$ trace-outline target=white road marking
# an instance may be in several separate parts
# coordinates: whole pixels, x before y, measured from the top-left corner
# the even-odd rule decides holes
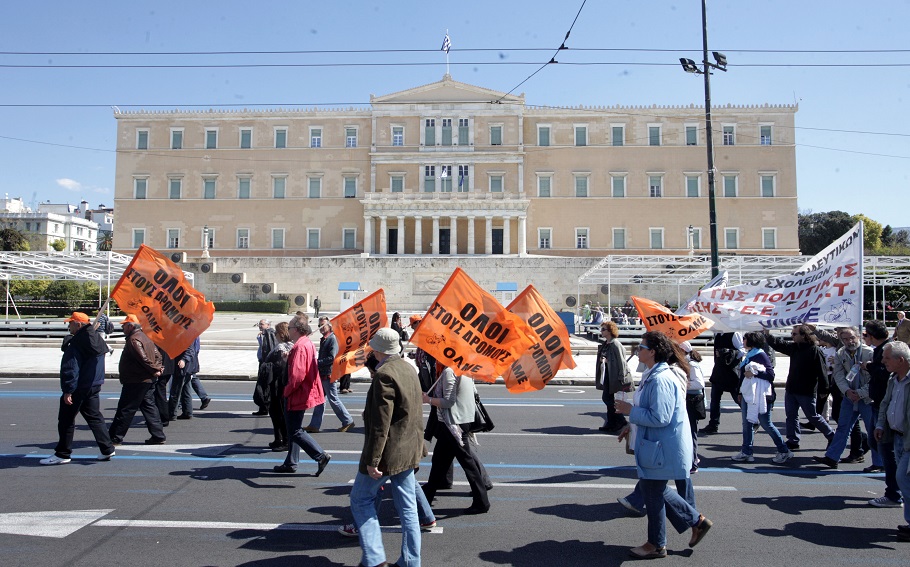
[[[58,538],[63,538],[92,523],[113,511],[109,509],[101,510],[45,511],[0,514],[0,533],[30,536]]]
[[[156,528],[203,529],[246,530],[271,531],[275,530],[286,531],[304,531],[333,532],[337,531],[340,525],[286,523],[252,523],[230,522],[182,521],[147,520],[99,520],[91,525],[99,527]],[[401,532],[401,526],[382,526],[382,532]],[[443,533],[443,528],[438,526],[423,532],[438,534]]]

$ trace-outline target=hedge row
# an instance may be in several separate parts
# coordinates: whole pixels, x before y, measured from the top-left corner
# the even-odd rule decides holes
[[[215,307],[217,312],[243,312],[266,313],[278,313],[287,314],[290,309],[290,304],[288,300],[252,300],[248,301],[218,301],[214,302]]]

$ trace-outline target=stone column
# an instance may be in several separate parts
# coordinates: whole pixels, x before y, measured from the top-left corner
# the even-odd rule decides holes
[[[405,252],[405,216],[398,216],[398,225],[397,246],[397,250],[399,255],[403,255]]]
[[[387,217],[384,215],[380,217],[379,253],[384,255],[388,253],[388,245],[387,222]]]
[[[418,255],[422,254],[422,217],[418,215],[414,217],[415,223],[415,242],[414,253]]]
[[[450,216],[450,252],[453,256],[458,254],[457,237],[457,223],[458,217],[454,216]]]
[[[476,255],[475,246],[475,225],[474,227],[475,216],[471,215],[467,216],[468,224],[467,250],[467,254],[472,255]]]
[[[526,223],[527,219],[526,215],[519,216],[518,237],[518,254],[523,257],[527,255],[527,246]]]
[[[485,254],[490,255],[492,254],[492,216],[486,216],[486,233]]]
[[[432,215],[432,248],[431,252],[434,256],[439,254],[439,215]]]
[[[364,218],[365,225],[363,239],[363,244],[364,254],[367,255],[372,254],[373,220],[371,216],[365,215]]]
[[[511,243],[510,232],[511,228],[510,224],[511,218],[507,216],[503,218],[503,254],[507,255],[511,254]]]

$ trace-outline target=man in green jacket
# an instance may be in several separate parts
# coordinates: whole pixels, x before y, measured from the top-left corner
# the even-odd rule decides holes
[[[401,555],[396,564],[401,567],[420,567],[421,538],[416,499],[417,486],[414,471],[418,466],[424,450],[422,396],[416,370],[399,356],[399,334],[391,328],[382,328],[376,332],[369,344],[378,363],[367,397],[363,415],[365,432],[364,447],[350,496],[352,512],[363,552],[360,565],[368,567],[387,564],[375,503],[376,494],[386,480],[390,480],[393,499],[402,527]]]

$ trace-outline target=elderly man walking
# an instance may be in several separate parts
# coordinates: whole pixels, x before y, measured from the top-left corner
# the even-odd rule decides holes
[[[137,410],[141,411],[151,437],[144,442],[148,444],[163,444],[166,438],[155,397],[154,383],[162,373],[163,365],[161,356],[151,339],[141,330],[141,324],[135,315],[128,315],[121,323],[126,340],[119,364],[120,381],[123,385],[115,416],[110,428],[109,433],[113,444],[120,444],[130,427]]]
[[[86,313],[74,312],[70,318],[66,319],[71,336],[64,340],[60,374],[62,394],[58,412],[58,426],[59,440],[53,455],[40,461],[41,465],[55,465],[69,463],[71,458],[76,415],[81,414],[89,426],[101,451],[98,460],[107,461],[115,454],[100,408],[99,393],[104,382],[105,364],[104,358],[108,351],[108,346],[92,326]]]
[[[894,341],[884,346],[883,361],[887,369],[892,373],[888,383],[885,396],[879,409],[878,420],[874,434],[876,442],[892,442],[896,464],[896,481],[901,491],[905,496],[910,494],[910,347],[904,342]],[[904,521],[909,523],[897,526],[897,539],[910,542],[910,507],[905,503],[903,514]]]
[[[424,452],[422,394],[416,372],[412,366],[399,357],[399,334],[391,328],[382,328],[376,332],[369,344],[377,361],[376,371],[367,395],[364,416],[365,440],[358,471],[350,495],[352,511],[362,550],[361,566],[369,567],[387,564],[375,503],[375,498],[379,488],[390,479],[393,499],[402,527],[401,555],[396,564],[401,567],[419,567],[421,546],[420,528],[417,511],[415,471]]]
[[[354,420],[339,397],[339,383],[330,381],[334,360],[339,351],[337,339],[333,332],[332,324],[327,320],[320,319],[320,325],[319,330],[322,336],[320,340],[317,361],[318,370],[326,400],[314,408],[310,425],[304,428],[308,433],[317,433],[321,430],[326,402],[330,405],[337,418],[342,422],[339,432],[346,432],[354,426]]]

